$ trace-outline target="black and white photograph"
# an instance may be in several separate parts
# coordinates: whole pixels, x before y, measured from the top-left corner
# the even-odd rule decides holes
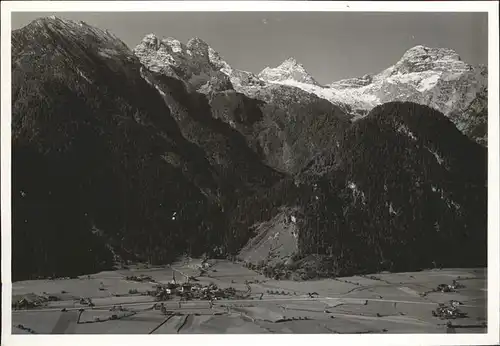
[[[466,2],[420,6],[400,2],[398,10],[390,10],[392,3],[354,3],[310,2],[311,11],[297,2],[237,7],[239,2],[214,3],[214,8],[154,2],[121,2],[95,2],[73,8],[71,2],[2,3],[2,345],[41,344],[41,335],[73,334],[75,339],[61,339],[67,344],[89,344],[84,335],[125,335],[236,334],[234,342],[245,343],[243,334],[321,334],[322,342],[334,343],[339,334],[369,337],[400,336],[392,344],[498,344],[498,266],[498,2]]]

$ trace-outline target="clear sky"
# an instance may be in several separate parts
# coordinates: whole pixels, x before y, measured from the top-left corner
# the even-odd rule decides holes
[[[395,63],[407,49],[420,44],[432,47],[444,47],[456,50],[463,60],[472,64],[487,64],[488,36],[487,13],[372,13],[312,12],[137,12],[113,12],[33,13],[21,12],[12,14],[12,29],[20,28],[38,17],[54,15],[67,19],[80,20],[103,29],[107,29],[123,40],[131,48],[135,47],[146,34],[153,33],[160,37],[173,37],[185,43],[192,37],[198,37],[204,40],[223,56],[226,61],[235,68],[257,73],[267,66],[274,67],[292,55],[321,83],[328,83],[344,78],[360,76],[367,73],[378,72]]]

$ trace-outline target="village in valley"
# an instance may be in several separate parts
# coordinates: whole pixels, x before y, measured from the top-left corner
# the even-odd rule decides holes
[[[277,279],[252,270],[246,264],[225,260],[205,260],[187,259],[167,266],[132,265],[112,271],[70,278],[21,281],[13,283],[12,317],[13,334],[93,334],[97,333],[120,334],[219,333],[383,333],[387,332],[472,333],[486,330],[486,318],[484,310],[486,295],[484,289],[485,273],[483,269],[430,270],[412,273],[380,273],[375,275],[312,280],[308,281]]]

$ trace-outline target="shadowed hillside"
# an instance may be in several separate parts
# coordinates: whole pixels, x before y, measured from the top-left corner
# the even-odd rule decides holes
[[[410,270],[436,266],[474,266],[486,264],[487,197],[486,173],[487,169],[486,150],[460,133],[447,118],[438,112],[427,107],[409,103],[394,102],[378,106],[364,119],[355,123],[345,136],[337,150],[314,161],[304,173],[304,184],[309,185],[309,200],[303,202],[304,210],[302,230],[300,234],[300,247],[303,254],[327,254],[340,270]]]
[[[13,158],[13,230],[14,278],[38,275],[66,275],[83,271],[94,271],[96,266],[110,265],[110,252],[105,250],[105,243],[123,252],[152,261],[166,261],[185,251],[197,254],[210,250],[219,243],[220,223],[224,221],[220,216],[218,178],[199,148],[185,140],[160,96],[140,77],[140,63],[120,41],[106,33],[82,24],[54,19],[43,19],[13,33],[13,99],[12,122]],[[68,32],[75,32],[75,37],[68,37]]]

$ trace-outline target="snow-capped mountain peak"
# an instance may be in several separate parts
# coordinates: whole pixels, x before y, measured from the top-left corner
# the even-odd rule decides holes
[[[297,62],[297,61],[294,57],[290,57],[286,59],[277,67],[283,69],[288,69],[292,68],[301,67],[303,68],[303,65]]]
[[[285,59],[279,66],[273,68],[267,67],[260,72],[258,76],[262,79],[269,82],[277,82],[285,84],[294,84],[294,82],[304,83],[314,85],[319,85],[315,80],[306,70],[302,64],[298,63],[296,59],[292,57]]]
[[[487,69],[484,65],[475,67],[462,61],[458,53],[451,49],[445,48],[432,48],[419,45],[407,50],[395,64],[377,74],[343,80],[328,85],[329,91],[318,90],[316,94],[322,94],[332,101],[350,100],[357,100],[366,101],[356,104],[361,109],[371,109],[374,105],[392,101],[409,101],[430,106],[449,116],[459,129],[467,133],[475,133],[474,137],[478,142],[486,143],[486,131],[477,129],[482,128],[486,122],[487,104],[480,100],[485,100],[487,92]]]
[[[173,38],[158,39],[155,35],[151,34],[146,36],[134,50],[135,54],[148,69],[170,75],[191,83],[196,79],[196,86],[199,87],[213,76],[222,74],[227,75],[235,88],[251,86],[262,86],[264,82],[251,72],[234,69],[224,60],[222,56],[205,41],[197,37],[192,38],[185,44]]]
[[[434,71],[447,72],[451,71],[460,72],[470,71],[470,66],[461,60],[460,56],[453,49],[443,48],[432,48],[420,45],[409,49],[404,53],[402,57],[391,69],[391,75],[398,74],[407,74],[424,72],[429,71]],[[383,73],[382,77],[386,77]]]

